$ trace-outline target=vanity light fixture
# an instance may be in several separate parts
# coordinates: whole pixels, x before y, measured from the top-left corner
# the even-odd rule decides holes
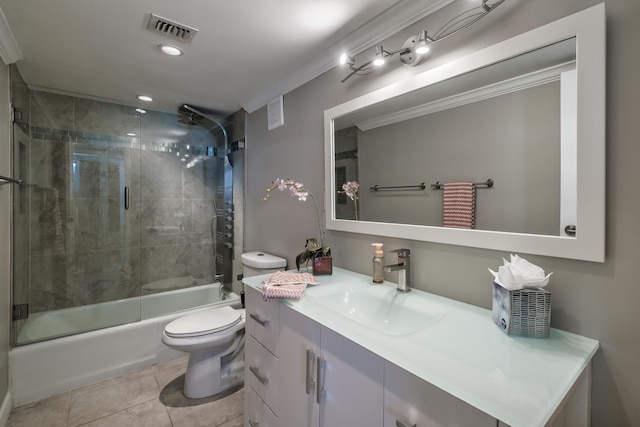
[[[421,31],[417,34],[413,35],[406,40],[400,49],[392,51],[386,51],[381,44],[375,47],[375,58],[358,66],[354,57],[346,53],[341,53],[339,61],[340,65],[349,67],[350,73],[340,82],[344,82],[354,75],[364,75],[369,74],[373,71],[374,67],[378,67],[384,64],[388,58],[398,54],[403,65],[415,66],[423,62],[426,54],[430,51],[431,45],[443,39],[469,27],[492,11],[506,0],[495,0],[491,5],[488,0],[481,0],[480,6],[469,9],[452,18],[439,29],[433,33],[433,36],[429,36],[426,30]]]

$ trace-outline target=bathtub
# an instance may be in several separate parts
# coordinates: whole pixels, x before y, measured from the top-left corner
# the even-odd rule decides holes
[[[19,342],[32,342],[46,336],[62,336],[48,341],[36,342],[11,349],[9,353],[10,365],[10,388],[14,406],[31,402],[178,357],[185,354],[166,347],[161,341],[161,335],[167,323],[187,313],[194,313],[211,307],[229,305],[237,308],[241,307],[240,297],[236,293],[224,292],[221,300],[220,284],[212,284],[142,296],[142,297],[34,314],[29,317],[19,335]],[[70,331],[78,330],[79,325],[88,332],[69,335]],[[116,323],[127,323],[117,326],[108,327]],[[200,304],[197,308],[191,309],[195,304]]]

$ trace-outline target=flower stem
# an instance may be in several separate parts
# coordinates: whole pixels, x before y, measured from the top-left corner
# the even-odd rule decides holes
[[[316,207],[317,219],[319,228],[320,236],[320,241],[322,248],[323,254],[324,252],[325,247],[324,238],[324,233],[322,228],[321,223],[320,211],[318,203],[313,193],[309,192],[308,194],[310,195],[314,202]]]

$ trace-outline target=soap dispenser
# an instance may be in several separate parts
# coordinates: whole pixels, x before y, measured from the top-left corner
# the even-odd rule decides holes
[[[372,246],[374,246],[374,253],[372,265],[373,267],[373,273],[372,275],[373,283],[378,284],[383,283],[384,279],[384,274],[383,270],[384,262],[383,264],[384,257],[383,248],[382,250],[383,244],[381,243],[372,243]]]

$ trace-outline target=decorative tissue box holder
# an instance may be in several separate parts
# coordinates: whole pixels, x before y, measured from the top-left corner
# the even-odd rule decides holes
[[[550,320],[551,293],[542,288],[517,290],[511,291],[494,282],[493,289],[492,317],[497,326],[508,335],[517,335],[542,338],[549,336]]]

